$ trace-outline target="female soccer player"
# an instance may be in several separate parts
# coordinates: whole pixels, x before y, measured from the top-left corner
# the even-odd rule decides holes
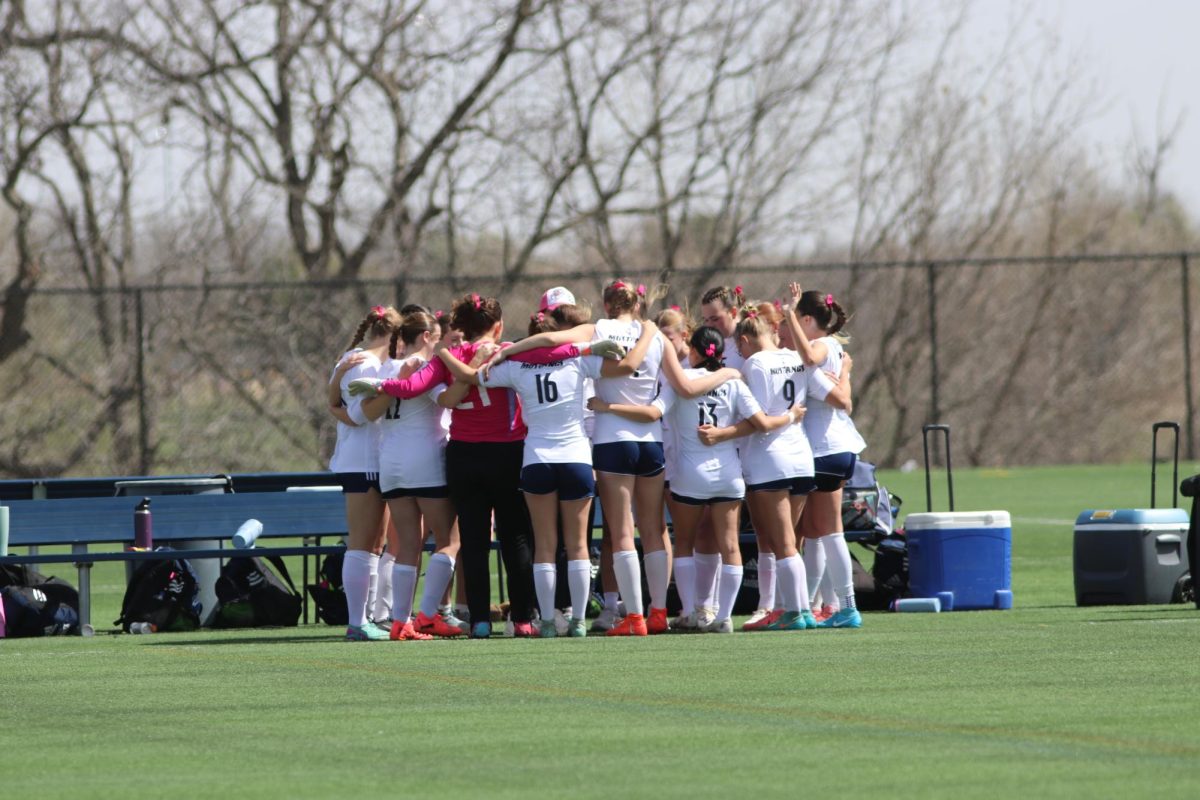
[[[800,420],[799,406],[773,418],[765,416],[746,385],[736,378],[691,401],[679,399],[668,384],[650,407],[610,404],[597,397],[592,404],[597,411],[616,414],[630,420],[668,418],[675,434],[670,505],[675,528],[677,555],[690,552],[705,507],[710,508],[720,554],[724,562],[720,572],[717,616],[701,630],[732,634],[731,613],[742,582],[742,565],[738,536],[738,516],[745,489],[737,447],[732,441],[709,448],[697,436],[700,425],[728,426],[744,419],[762,433],[784,427]],[[700,327],[690,338],[688,373],[720,370],[725,340],[713,327]],[[684,614],[690,613],[696,589],[676,576]]]
[[[810,497],[802,515],[800,531],[805,540],[805,562],[812,589],[816,589],[824,569],[829,572],[839,610],[820,622],[821,627],[858,628],[863,623],[855,604],[852,563],[843,533],[841,510],[843,485],[852,475],[858,455],[867,446],[850,418],[851,404],[849,370],[843,348],[843,338],[838,336],[848,317],[832,295],[813,291],[803,292],[799,284],[794,282],[789,287],[793,302],[786,312],[788,338],[792,339],[805,364],[816,368],[811,371],[808,408],[803,426],[813,448],[816,489]],[[842,375],[831,387],[827,374]]]
[[[387,640],[389,633],[367,621],[367,601],[373,574],[377,575],[385,508],[378,484],[378,426],[370,424],[362,408],[362,399],[351,395],[347,387],[356,379],[377,377],[394,331],[400,324],[400,316],[394,308],[375,306],[361,322],[343,359],[352,356],[361,343],[361,359],[342,374],[339,383],[339,394],[351,425],[339,422],[336,447],[329,468],[339,475],[346,501],[348,540],[342,575],[349,616],[346,638],[352,641]]]
[[[561,514],[563,540],[567,553],[572,614],[569,623],[569,636],[587,636],[585,614],[590,586],[590,563],[587,546],[590,500],[595,492],[590,446],[583,427],[584,378],[609,378],[631,375],[641,366],[650,347],[659,340],[654,323],[643,323],[636,344],[619,363],[590,356],[540,364],[509,361],[480,372],[449,361],[454,357],[443,354],[456,376],[483,386],[513,388],[520,396],[528,430],[521,473],[521,483],[535,532],[534,579],[542,621],[539,634],[546,639],[558,635],[554,625],[555,557],[558,541],[558,519]],[[542,333],[554,323],[541,311],[531,321],[530,336]]]
[[[459,537],[456,516],[450,502],[445,473],[446,432],[442,426],[443,409],[436,400],[445,390],[445,384],[437,384],[426,393],[405,401],[383,393],[362,404],[367,419],[380,420],[380,487],[399,535],[392,578],[392,640],[426,638],[430,635],[454,638],[464,631],[446,621],[438,610],[439,602],[452,577],[459,548]],[[441,333],[435,317],[423,310],[404,315],[401,325],[392,338],[390,356],[384,377],[400,377],[401,367],[412,373],[430,360]],[[429,563],[416,622],[409,621],[426,526],[434,532],[436,550]],[[403,341],[406,359],[396,361],[398,340]]]

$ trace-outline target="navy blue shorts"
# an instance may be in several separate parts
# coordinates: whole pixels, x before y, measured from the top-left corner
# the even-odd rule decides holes
[[[391,499],[407,497],[430,499],[443,499],[449,497],[448,486],[442,485],[440,486],[414,487],[410,488],[401,487],[382,492],[383,499]]]
[[[378,492],[380,491],[379,478],[378,473],[359,473],[336,473],[344,494],[357,493],[365,493],[372,489]]]
[[[806,495],[812,492],[816,487],[816,478],[807,476],[784,479],[756,484],[747,484],[747,491],[780,491],[787,490],[790,495]]]
[[[720,503],[733,502],[740,503],[743,498],[737,497],[725,497],[695,498],[686,496],[671,492],[670,495],[673,500],[684,505],[697,506],[711,505]]]
[[[576,500],[595,496],[595,481],[591,465],[580,463],[543,463],[528,465],[522,468],[520,478],[520,487],[522,491],[532,494],[544,495],[558,492],[560,502]]]
[[[596,471],[641,477],[651,477],[660,474],[665,469],[665,460],[662,442],[612,442],[593,445],[593,464]]]
[[[816,492],[833,492],[838,490],[844,482],[852,477],[857,458],[855,453],[837,453],[819,457],[814,459],[816,486]]]

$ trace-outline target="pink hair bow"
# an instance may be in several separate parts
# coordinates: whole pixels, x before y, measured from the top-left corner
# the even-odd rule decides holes
[[[832,307],[834,303],[834,298],[832,294],[827,294],[824,299],[824,302],[827,307]]]
[[[444,315],[444,311],[440,309],[436,310],[434,315],[436,319],[441,320]]]
[[[480,310],[482,303],[480,295],[477,293],[472,293],[472,300],[475,310]]]
[[[639,297],[646,297],[646,288],[644,284],[639,284],[636,288],[636,292]]]
[[[706,356],[710,357],[710,358],[715,356],[716,347],[714,343],[709,343],[705,350]]]
[[[386,308],[380,305],[375,305],[371,310],[373,315],[379,318],[383,318],[386,313]]]

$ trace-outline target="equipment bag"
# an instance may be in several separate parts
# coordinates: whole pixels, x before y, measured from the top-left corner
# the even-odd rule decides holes
[[[306,590],[315,603],[317,618],[327,624],[340,626],[348,624],[348,607],[342,581],[342,572],[344,553],[329,554],[323,561],[318,574],[318,583],[306,585]]]
[[[855,464],[853,475],[843,488],[842,510],[843,528],[845,532],[872,532],[876,540],[890,535],[893,531],[902,501],[901,497],[892,494],[876,480],[876,466],[860,459]]]
[[[250,556],[230,559],[223,568],[215,586],[218,605],[211,625],[216,628],[233,628],[271,626],[297,626],[301,611],[302,599],[295,588],[285,563],[278,556],[260,557]]]
[[[197,578],[188,561],[165,556],[163,560],[145,561],[137,566],[129,583],[123,600],[121,615],[114,623],[129,632],[131,623],[148,622],[159,631],[191,631],[200,628],[201,608]],[[171,548],[159,547],[155,552],[172,553]]]
[[[7,585],[0,589],[0,602],[3,606],[7,637],[33,637],[75,634],[79,633],[79,607],[78,592],[69,584],[57,578],[49,578],[35,585]]]

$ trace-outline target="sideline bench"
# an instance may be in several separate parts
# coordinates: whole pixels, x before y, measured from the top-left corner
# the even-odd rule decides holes
[[[179,555],[187,559],[304,555],[303,584],[308,584],[308,557],[341,551],[344,546],[321,546],[320,538],[346,535],[345,507],[341,492],[253,492],[242,494],[160,495],[151,498],[153,542],[170,545],[199,540],[227,541],[244,521],[253,517],[264,524],[259,540],[271,538],[315,539],[316,544],[284,547],[259,546],[245,550],[230,548],[186,550]],[[100,561],[137,561],[162,559],[164,555],[150,551],[89,552],[89,547],[97,545],[119,545],[127,547],[133,545],[133,514],[141,496],[12,500],[4,503],[10,510],[9,547],[70,546],[71,554],[35,554],[0,557],[0,564],[74,563],[77,567],[81,623],[90,623],[90,568]],[[301,586],[304,597],[304,615],[307,622],[307,594]]]

